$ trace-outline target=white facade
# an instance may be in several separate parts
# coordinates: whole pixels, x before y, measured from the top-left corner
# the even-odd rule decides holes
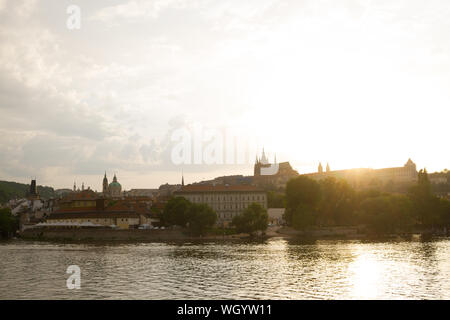
[[[252,203],[258,203],[265,209],[267,209],[267,196],[265,191],[248,188],[250,190],[239,190],[240,188],[226,187],[204,186],[197,188],[189,188],[189,186],[174,194],[176,196],[181,196],[193,203],[201,203],[206,204],[212,208],[217,213],[218,219],[218,223],[230,223],[233,217],[240,214]]]

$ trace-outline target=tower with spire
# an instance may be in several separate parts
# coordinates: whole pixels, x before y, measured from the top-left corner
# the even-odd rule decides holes
[[[321,162],[319,162],[318,171],[319,174],[323,173],[323,168]]]
[[[104,196],[106,196],[108,193],[108,180],[106,174],[106,170],[104,175],[103,182],[103,187],[102,191]]]
[[[260,176],[261,174],[261,168],[264,167],[269,167],[270,165],[269,161],[265,154],[264,147],[263,147],[261,157],[262,158],[258,158],[258,156],[256,156],[256,159],[254,167],[254,176]],[[275,157],[275,164],[276,162],[276,155]]]
[[[182,179],[181,184],[183,188],[184,186],[184,175],[182,170]]]
[[[331,171],[330,168],[328,161],[326,167],[326,172],[329,173]]]

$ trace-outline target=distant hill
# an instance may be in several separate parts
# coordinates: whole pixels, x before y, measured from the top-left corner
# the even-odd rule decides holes
[[[29,184],[25,184],[14,182],[4,181],[0,181],[0,203],[5,203],[11,199],[18,198],[22,198],[26,196],[29,191],[30,186]],[[47,199],[56,196],[55,190],[51,187],[43,186],[37,186],[38,192],[41,198]]]

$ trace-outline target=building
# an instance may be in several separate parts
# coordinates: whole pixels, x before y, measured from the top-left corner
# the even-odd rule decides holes
[[[266,211],[268,211],[268,215],[269,223],[275,225],[281,225],[285,224],[284,216],[285,210],[285,208],[270,208]]]
[[[160,186],[158,190],[159,192],[159,196],[162,197],[169,197],[173,195],[173,193],[178,191],[182,189],[184,181],[184,178],[182,184],[169,184],[167,183]]]
[[[124,197],[146,197],[153,198],[157,197],[159,193],[159,189],[131,189],[131,190],[123,192]]]
[[[108,185],[108,180],[106,174],[106,170],[105,173],[103,180],[103,184],[102,192],[104,197],[111,198],[118,198],[122,197],[122,187],[120,183],[119,183],[117,179],[116,174],[114,174],[113,181],[109,184]]]
[[[225,184],[232,185],[251,185],[253,180],[253,176],[234,175],[231,175],[227,176],[223,176],[217,177],[211,180],[206,180],[194,183],[192,184],[197,184],[216,185],[227,185]]]
[[[226,226],[230,223],[233,217],[242,213],[251,203],[259,203],[263,208],[267,209],[267,196],[265,191],[254,186],[246,185],[198,185],[189,185],[184,187],[179,191],[174,192],[174,196],[180,196],[185,198],[193,203],[201,203],[206,204],[212,208],[217,214],[218,220],[218,224]]]
[[[36,180],[32,178],[29,191],[27,195],[27,199],[32,200],[39,199],[39,194],[37,188]]]
[[[261,158],[257,157],[254,166],[254,175],[252,180],[252,184],[259,187],[269,188],[276,189],[283,189],[286,185],[289,180],[298,176],[300,174],[295,170],[293,169],[289,162],[285,162],[277,163],[276,156],[274,156],[274,160],[273,164],[269,163],[268,159],[265,154],[264,150],[263,148]]]
[[[340,170],[331,171],[328,163],[324,173],[321,162],[319,164],[317,173],[310,173],[305,175],[315,180],[321,180],[330,177],[347,180],[353,187],[362,188],[376,186],[382,187],[387,185],[391,185],[395,184],[405,186],[409,185],[417,181],[418,174],[415,163],[410,159],[403,165],[405,166],[399,167],[385,168],[379,169],[363,168]]]
[[[92,223],[96,225],[102,225],[106,227],[112,226],[116,226],[121,229],[137,228],[141,224],[150,224],[156,220],[152,215],[150,210],[151,204],[151,200],[144,197],[142,199],[136,198],[130,201],[126,200],[108,199],[97,195],[93,190],[84,190],[79,192],[69,194],[59,201],[59,208],[52,213],[46,220],[47,223],[64,224],[74,224]]]

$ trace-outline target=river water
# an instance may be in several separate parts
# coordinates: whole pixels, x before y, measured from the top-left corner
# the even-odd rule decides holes
[[[61,244],[15,240],[0,243],[0,299],[450,299],[450,239],[434,239],[430,241],[385,241],[373,242],[342,240],[301,241],[273,238],[263,242],[233,242],[108,244]],[[81,289],[68,290],[66,282],[70,275],[65,272],[69,265],[79,265],[81,272]]]

